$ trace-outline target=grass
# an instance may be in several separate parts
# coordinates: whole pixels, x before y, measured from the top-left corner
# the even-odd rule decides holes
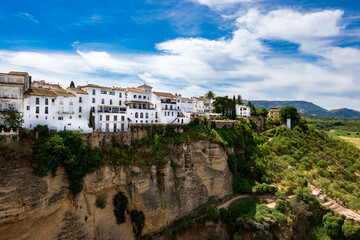
[[[333,129],[328,132],[328,135],[336,139],[340,139],[345,141],[356,146],[358,148],[360,148],[360,134],[356,132],[344,131],[346,130],[344,130]]]

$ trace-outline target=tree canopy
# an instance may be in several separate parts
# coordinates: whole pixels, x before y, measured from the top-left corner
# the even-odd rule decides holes
[[[280,110],[280,118],[282,122],[286,122],[288,120],[286,119],[291,119],[292,125],[294,126],[298,124],[300,119],[300,117],[299,113],[298,113],[296,108],[292,106],[285,106],[287,107],[282,107]]]
[[[20,113],[15,109],[13,105],[10,104],[7,109],[4,109],[2,113],[4,119],[4,123],[6,127],[10,128],[17,129],[21,127],[24,121]]]

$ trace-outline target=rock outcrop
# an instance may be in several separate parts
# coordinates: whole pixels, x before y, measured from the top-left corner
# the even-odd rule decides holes
[[[115,194],[121,191],[128,197],[127,212],[135,209],[143,211],[145,218],[145,225],[142,233],[145,234],[159,231],[177,219],[188,214],[196,208],[207,202],[210,197],[223,198],[232,194],[232,177],[227,164],[227,154],[221,145],[202,140],[185,145],[179,146],[171,151],[166,165],[160,168],[154,166],[145,168],[136,166],[112,168],[106,165],[84,178],[84,190],[75,197],[69,192],[66,173],[60,168],[55,179],[50,176],[41,178],[33,175],[31,167],[9,167],[5,164],[0,164],[0,239],[122,239],[133,239],[133,229],[129,214],[126,214],[126,222],[117,226],[113,211],[112,201]],[[101,209],[94,206],[98,195],[105,195],[107,200],[106,208]]]

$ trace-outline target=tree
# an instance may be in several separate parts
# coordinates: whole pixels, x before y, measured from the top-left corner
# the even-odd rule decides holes
[[[6,127],[10,128],[17,129],[21,127],[24,121],[20,113],[16,110],[12,104],[9,104],[8,108],[3,110],[2,114],[4,119],[4,123]]]
[[[235,104],[242,105],[243,105],[243,101],[241,95],[237,95],[237,97],[235,101]]]
[[[247,104],[245,105],[249,107],[250,107],[250,114],[254,116],[256,116],[257,115],[256,110],[256,108],[250,100],[249,100]]]
[[[208,91],[205,95],[204,97],[207,99],[211,100],[215,98],[215,93],[212,91]]]
[[[280,110],[280,118],[281,122],[285,123],[288,120],[286,119],[291,119],[291,123],[293,127],[294,126],[298,124],[300,119],[300,117],[299,113],[298,113],[296,108],[292,106],[285,106],[287,107],[282,107]]]
[[[75,88],[75,85],[73,81],[71,81],[70,86],[70,88]]]

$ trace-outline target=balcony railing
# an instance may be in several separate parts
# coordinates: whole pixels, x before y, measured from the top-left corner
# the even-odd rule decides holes
[[[165,108],[161,108],[161,110],[172,111],[181,111],[181,109],[175,109]]]
[[[129,106],[129,109],[135,109],[148,110],[155,110],[155,108],[147,107],[149,108],[139,107]]]
[[[58,114],[74,114],[74,111],[58,111]]]

